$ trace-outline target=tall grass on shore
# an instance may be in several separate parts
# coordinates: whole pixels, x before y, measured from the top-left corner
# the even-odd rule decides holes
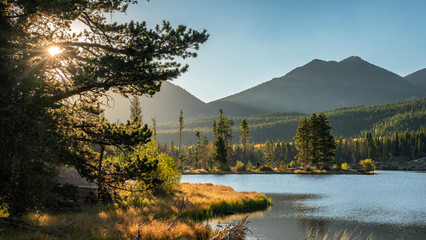
[[[230,212],[247,212],[267,208],[271,202],[264,194],[252,192],[235,192],[232,188],[224,186],[218,186],[211,184],[196,184],[182,183],[180,191],[172,196],[151,197],[133,196],[125,196],[123,203],[93,208],[85,212],[75,212],[60,214],[32,214],[25,216],[25,220],[32,224],[39,226],[51,226],[64,231],[66,235],[60,236],[50,232],[45,228],[32,231],[27,228],[7,228],[0,233],[0,239],[94,239],[130,239],[135,237],[140,233],[143,239],[171,239],[181,236],[188,236],[198,239],[208,239],[216,233],[208,226],[197,220],[199,220]],[[173,227],[168,230],[181,208],[183,198],[188,204],[183,210]]]
[[[322,234],[321,235],[319,231],[314,231],[312,228],[308,233],[308,235],[305,240],[373,240],[375,239],[373,235],[374,234],[370,234],[366,237],[360,236],[361,232],[357,233],[356,231],[351,231],[343,230],[330,235],[329,233]]]

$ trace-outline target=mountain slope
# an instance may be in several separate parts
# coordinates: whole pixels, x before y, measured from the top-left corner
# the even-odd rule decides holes
[[[419,99],[382,105],[346,107],[334,109],[324,112],[332,124],[334,136],[353,137],[357,137],[364,136],[366,131],[371,131],[374,135],[383,136],[387,136],[391,135],[396,131],[402,132],[405,131],[418,130],[421,126],[426,127],[426,98]],[[250,126],[251,140],[256,143],[263,143],[267,140],[292,142],[296,133],[298,122],[305,117],[309,117],[309,114],[291,113],[269,113],[249,117],[233,116],[228,116],[228,120],[234,121],[233,133],[234,137],[233,139],[234,143],[238,143],[239,139],[239,123],[245,118]],[[201,136],[205,136],[211,141],[213,140],[212,131],[212,127],[213,121],[218,119],[218,116],[210,116],[187,121],[185,124],[183,139],[184,144],[190,144],[195,142],[195,131],[199,131]],[[158,133],[157,139],[161,142],[169,143],[172,141],[177,142],[179,133],[177,120],[175,122],[159,124],[157,133]]]
[[[304,66],[297,68],[280,78],[276,78],[257,86],[239,93],[207,104],[219,108],[226,105],[229,110],[229,114],[232,114],[232,106],[236,106],[240,109],[244,107],[254,110],[254,113],[265,112],[281,112],[285,111],[314,112],[326,110],[345,106],[379,104],[389,103],[417,97],[417,94],[413,94],[415,87],[409,83],[403,78],[393,73],[369,63],[358,57],[350,57],[339,62],[331,61],[314,60]],[[254,114],[247,110],[246,114]]]
[[[152,118],[155,117],[158,122],[178,121],[180,110],[182,109],[184,117],[189,116],[195,117],[203,115],[207,106],[206,104],[182,88],[167,81],[162,83],[161,90],[152,97],[144,96],[140,97],[144,123],[150,123]],[[114,102],[115,102],[111,108],[106,108],[106,116],[110,121],[114,121],[118,120],[124,122],[129,118],[130,114],[129,105],[130,107],[130,101],[118,94],[113,94]]]
[[[426,68],[421,70],[420,70],[408,75],[404,77],[407,81],[414,85],[426,88]]]
[[[164,82],[161,90],[151,98],[145,97],[141,98],[144,117],[148,123],[154,116],[160,122],[177,121],[180,109],[184,111],[184,119],[187,120],[202,116],[218,115],[219,109],[223,109],[225,114],[233,116],[251,116],[259,114],[277,112],[301,112],[306,113],[324,111],[340,107],[350,106],[383,104],[417,98],[426,96],[426,91],[418,85],[425,84],[426,68],[403,78],[396,74],[367,62],[358,57],[350,57],[339,62],[331,61],[314,60],[307,64],[293,70],[282,77],[274,79],[236,94],[206,104],[195,97],[180,87],[168,82]],[[115,101],[114,108],[106,111],[107,118],[111,121],[119,120],[123,122],[129,118],[129,100],[114,94]]]

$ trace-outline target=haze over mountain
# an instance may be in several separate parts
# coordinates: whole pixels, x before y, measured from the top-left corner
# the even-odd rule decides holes
[[[241,92],[206,104],[180,87],[168,82],[163,83],[161,91],[152,98],[142,97],[141,102],[145,119],[150,119],[155,116],[158,122],[177,121],[180,109],[184,111],[184,118],[189,119],[202,116],[216,115],[221,107],[227,115],[242,116],[248,116],[261,113],[280,112],[301,112],[306,113],[324,111],[340,107],[362,105],[373,105],[391,103],[425,96],[425,92],[416,86],[423,83],[421,79],[426,73],[425,69],[409,75],[405,78],[365,61],[359,57],[349,57],[339,62],[333,61],[324,61],[316,59],[303,66],[296,68],[280,78],[276,78]],[[119,108],[128,108],[128,102],[127,107],[123,106]]]
[[[154,116],[158,122],[177,121],[181,108],[185,115],[186,116],[196,117],[204,112],[207,106],[206,104],[182,88],[173,84],[173,83],[167,81],[162,83],[161,90],[152,97],[144,96],[140,97],[140,101],[142,109],[144,123],[151,123],[151,120]],[[113,108],[106,108],[106,116],[110,121],[114,121],[118,120],[124,122],[129,119],[130,113],[129,107],[131,102],[127,99],[120,95],[114,94],[113,96],[115,103]]]
[[[407,81],[414,85],[426,88],[426,68],[421,70],[420,70],[408,75],[404,77]]]

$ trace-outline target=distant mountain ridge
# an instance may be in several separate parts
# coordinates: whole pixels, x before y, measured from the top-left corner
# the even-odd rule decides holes
[[[151,123],[151,119],[155,117],[158,122],[178,121],[180,110],[182,109],[186,116],[196,117],[201,116],[207,107],[206,103],[200,100],[182,88],[170,82],[166,81],[162,83],[161,90],[152,97],[146,96],[139,97],[142,109],[143,119],[143,123]],[[106,116],[110,121],[114,121],[118,120],[124,123],[130,116],[130,112],[129,108],[130,104],[129,100],[118,94],[114,94],[113,96],[115,103],[113,108],[106,108]]]
[[[426,96],[425,91],[418,84],[426,83],[422,80],[426,73],[426,68],[404,78],[394,73],[370,63],[356,56],[352,56],[341,61],[326,61],[315,59],[303,66],[296,68],[285,75],[271,80],[241,92],[209,103],[205,103],[183,89],[169,82],[164,82],[159,93],[155,94],[153,98],[141,97],[144,119],[155,117],[160,122],[177,121],[180,109],[184,110],[184,119],[190,119],[198,117],[216,115],[221,108],[227,115],[240,116],[250,116],[263,113],[282,112],[298,112],[307,113],[324,111],[340,107],[364,105],[375,105],[407,100]]]
[[[422,69],[406,76],[404,78],[409,82],[414,85],[426,88],[426,68]]]
[[[339,107],[361,105],[382,104],[405,100],[410,98],[417,97],[416,90],[414,86],[398,75],[369,63],[358,57],[350,57],[339,62],[333,61],[324,61],[316,59],[305,65],[297,68],[282,77],[274,79],[234,95],[218,100],[212,103],[218,107],[222,105],[232,105],[249,106],[254,109],[262,109],[262,112],[285,112],[289,111],[304,112],[314,112],[323,111]],[[232,109],[229,109],[228,113],[232,114]]]

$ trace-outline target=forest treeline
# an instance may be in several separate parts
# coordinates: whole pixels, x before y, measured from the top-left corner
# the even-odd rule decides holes
[[[426,130],[423,126],[415,131],[409,131],[395,132],[391,135],[383,137],[374,137],[371,132],[366,132],[364,137],[354,138],[345,138],[335,139],[335,148],[332,148],[334,154],[332,158],[328,161],[328,165],[333,168],[361,168],[359,161],[366,159],[372,159],[376,164],[387,165],[383,168],[396,168],[401,163],[407,162],[411,160],[426,156]],[[307,162],[302,160],[298,155],[300,151],[294,141],[289,142],[285,141],[274,141],[268,140],[260,144],[249,143],[245,148],[243,143],[238,144],[228,145],[225,163],[237,171],[242,170],[245,164],[249,170],[254,168],[261,169],[272,169],[276,168],[284,172],[287,168],[302,167],[307,167]],[[208,170],[214,170],[215,166],[218,166],[214,156],[217,149],[217,141],[210,142],[205,138],[194,145],[181,147],[180,151],[174,144],[160,143],[159,150],[171,156],[181,168],[202,168]],[[235,133],[237,140],[239,132]]]
[[[391,136],[397,131],[401,132],[406,131],[417,131],[426,121],[426,98],[419,99],[383,105],[349,107],[339,108],[325,112],[330,122],[333,127],[334,135],[339,138],[355,138],[364,137],[368,131],[374,136]],[[298,122],[305,117],[309,117],[308,114],[292,112],[294,113],[272,113],[246,117],[242,116],[238,117],[233,116],[229,116],[228,119],[236,124],[231,126],[232,132],[237,132],[239,128],[238,124],[244,119],[246,119],[249,125],[251,133],[251,141],[255,143],[264,143],[268,140],[276,142],[279,141],[291,142],[296,133]],[[211,116],[195,119],[185,120],[185,127],[182,132],[182,144],[187,145],[191,145],[195,143],[195,132],[199,131],[202,137],[204,136],[210,141],[214,140],[212,133],[212,124],[219,116]],[[160,142],[165,142],[169,144],[172,142],[177,143],[179,139],[179,130],[178,121],[174,122],[157,124],[157,140]],[[238,138],[233,138],[233,144],[238,143]]]

